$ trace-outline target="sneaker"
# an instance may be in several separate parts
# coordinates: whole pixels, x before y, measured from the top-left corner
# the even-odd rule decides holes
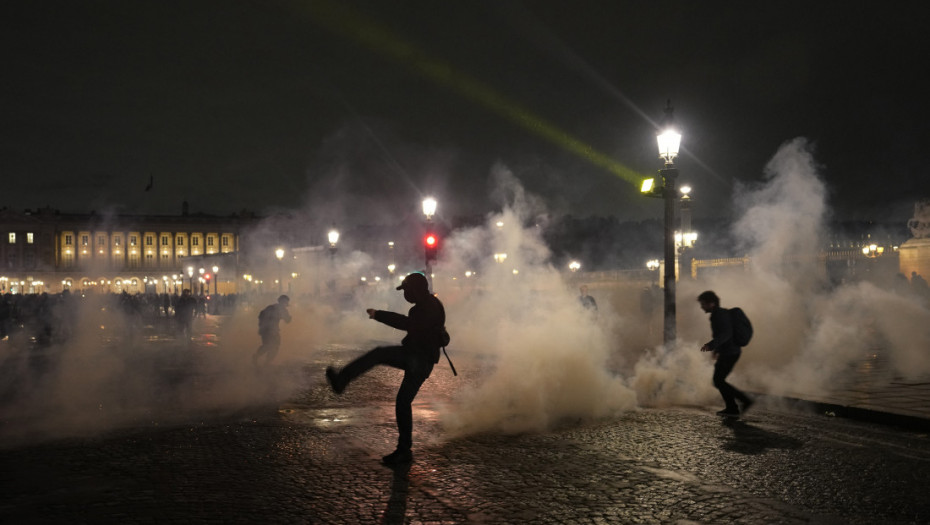
[[[334,393],[341,394],[344,390],[346,385],[340,380],[338,374],[333,367],[327,367],[325,374],[328,382]]]
[[[717,412],[717,415],[727,417],[739,417],[740,413],[739,410],[735,409],[725,409]]]
[[[390,454],[382,458],[382,463],[389,466],[394,465],[398,465],[410,463],[413,459],[411,450],[402,450],[398,449]]]
[[[743,413],[747,412],[754,403],[754,400],[747,398],[747,400],[743,403],[742,403],[740,412]]]

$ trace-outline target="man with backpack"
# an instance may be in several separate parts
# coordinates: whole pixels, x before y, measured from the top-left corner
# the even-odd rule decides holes
[[[279,349],[281,340],[279,324],[282,320],[287,323],[291,323],[291,317],[287,309],[289,305],[289,297],[286,295],[282,295],[278,298],[277,303],[269,305],[262,310],[259,315],[259,334],[263,342],[252,358],[253,364],[258,365],[258,360],[262,355],[266,355],[265,366],[269,365],[275,358]]]
[[[733,369],[741,354],[741,345],[746,345],[751,334],[751,326],[742,311],[738,309],[729,310],[721,307],[719,297],[712,291],[706,291],[697,296],[702,310],[709,314],[713,339],[702,346],[701,352],[712,351],[715,361],[713,384],[720,392],[726,407],[716,414],[727,417],[738,417],[747,411],[753,403],[752,399],[744,393],[726,382],[727,377]],[[738,400],[742,405],[742,410],[737,404]]]
[[[406,332],[400,346],[383,346],[375,348],[355,359],[340,370],[330,367],[326,369],[325,376],[334,393],[341,394],[349,383],[375,366],[384,365],[403,370],[404,375],[395,400],[395,415],[398,432],[398,443],[395,452],[381,458],[384,464],[390,466],[402,465],[412,461],[412,403],[421,386],[430,375],[440,356],[440,348],[449,342],[444,328],[445,316],[443,304],[436,296],[430,293],[428,281],[423,273],[416,272],[407,275],[396,290],[403,290],[405,300],[413,304],[407,315],[383,310],[367,309],[369,318]]]

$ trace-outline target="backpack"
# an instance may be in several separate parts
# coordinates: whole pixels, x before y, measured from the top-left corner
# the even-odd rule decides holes
[[[260,311],[258,318],[260,330],[268,327],[273,321],[273,311],[276,305],[269,305]]]
[[[753,335],[753,326],[743,310],[737,306],[728,310],[730,315],[733,332],[733,340],[735,344],[741,347],[748,345]]]
[[[444,348],[450,344],[451,338],[444,325],[438,332],[438,340],[439,346]]]

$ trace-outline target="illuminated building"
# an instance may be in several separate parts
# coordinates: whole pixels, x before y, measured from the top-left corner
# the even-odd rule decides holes
[[[185,206],[184,213],[176,216],[164,215],[90,214],[63,213],[49,208],[16,212],[3,208],[0,212],[0,270],[0,293],[55,293],[66,289],[100,292],[145,292],[147,283],[158,283],[164,275],[180,274],[192,258],[207,261],[213,258],[227,261],[239,259],[241,231],[258,221],[254,215],[246,214],[221,217],[201,214],[187,215]],[[148,291],[165,291],[159,287]]]

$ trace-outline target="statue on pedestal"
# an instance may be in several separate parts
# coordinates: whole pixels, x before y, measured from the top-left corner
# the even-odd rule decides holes
[[[917,201],[915,205],[914,217],[909,220],[907,224],[914,238],[919,239],[930,238],[930,200]]]

